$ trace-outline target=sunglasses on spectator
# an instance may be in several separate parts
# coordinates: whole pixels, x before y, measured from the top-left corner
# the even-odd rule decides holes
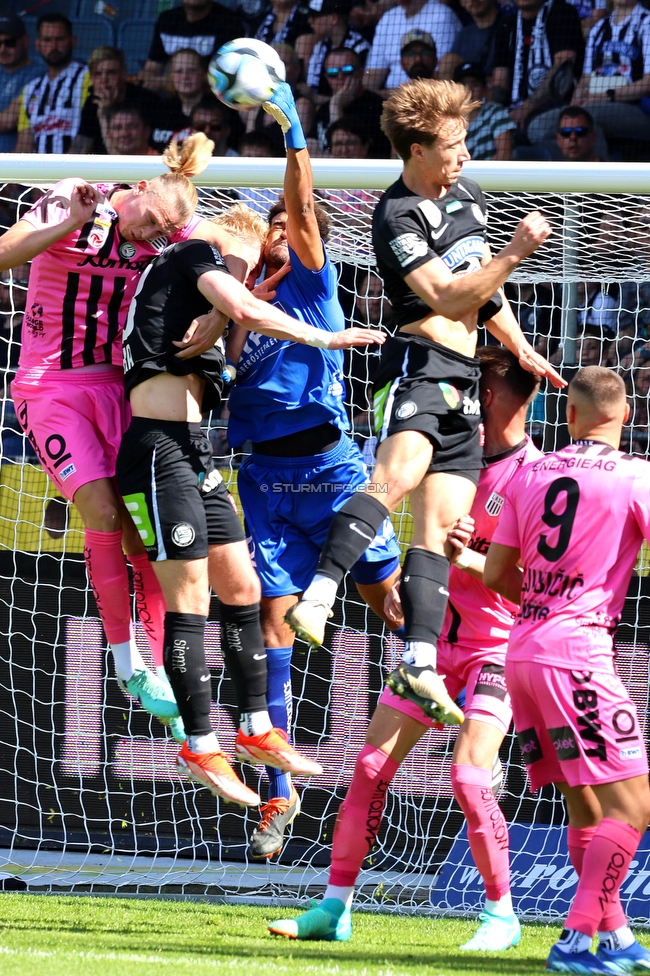
[[[325,73],[327,77],[336,77],[340,74],[344,76],[352,74],[356,69],[354,65],[345,65],[340,67],[330,67],[326,68]]]
[[[569,138],[573,133],[578,137],[585,136],[591,132],[591,128],[584,126],[577,126],[573,127],[563,127],[558,129],[559,135],[563,138]]]
[[[18,38],[14,37],[5,37],[0,39],[0,48],[4,47],[12,49],[17,46]]]

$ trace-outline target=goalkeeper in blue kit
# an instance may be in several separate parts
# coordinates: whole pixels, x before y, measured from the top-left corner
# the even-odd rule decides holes
[[[291,663],[294,635],[283,617],[311,580],[334,513],[369,479],[358,447],[347,433],[348,422],[344,404],[343,354],[328,348],[332,336],[345,328],[344,315],[337,297],[337,274],[325,250],[330,219],[314,201],[310,159],[290,87],[282,83],[264,107],[283,128],[287,153],[284,194],[269,212],[270,229],[264,251],[267,278],[290,262],[290,269],[278,284],[274,303],[287,313],[321,330],[323,339],[310,347],[266,337],[233,326],[229,339],[229,355],[237,364],[237,378],[229,400],[229,441],[235,448],[250,439],[253,452],[240,467],[238,483],[252,554],[262,586],[262,623],[268,659],[268,705],[273,724],[290,732],[292,712]],[[382,617],[384,597],[399,574],[399,548],[388,518],[351,571],[362,597]],[[269,857],[281,851],[285,831],[300,811],[300,801],[288,775],[267,767],[269,782],[268,801],[262,808],[262,821],[251,837],[251,853],[257,857]]]

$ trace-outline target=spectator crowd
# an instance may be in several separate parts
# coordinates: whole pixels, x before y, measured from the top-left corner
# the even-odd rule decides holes
[[[0,153],[159,154],[170,141],[201,130],[213,141],[215,156],[283,156],[281,130],[261,108],[235,113],[217,100],[208,87],[207,65],[218,48],[229,39],[250,35],[271,44],[283,60],[312,155],[339,158],[388,158],[391,148],[379,125],[384,100],[393,88],[413,77],[452,80],[466,85],[479,105],[470,118],[467,143],[472,158],[482,160],[562,160],[578,162],[650,160],[650,8],[635,0],[233,0],[181,0],[115,0],[115,6],[88,0],[48,0],[39,16],[20,18],[10,10],[0,14]],[[611,365],[622,372],[635,403],[629,447],[644,454],[648,449],[647,419],[650,390],[650,286],[623,286],[590,282],[567,297],[561,285],[516,285],[509,296],[522,326],[542,354],[563,362],[561,310],[575,305],[576,362]],[[375,274],[344,268],[341,275],[342,302],[354,324],[390,325],[390,316]],[[0,342],[4,370],[12,369],[23,309],[19,305],[28,272],[27,265],[0,282]],[[368,429],[368,356],[350,355],[351,418]],[[331,201],[338,211],[370,215],[378,197],[376,191],[340,191]],[[257,188],[238,194],[265,214],[275,194]],[[239,195],[233,191],[211,191],[228,202]],[[0,220],[4,227],[19,214],[15,207]]]
[[[312,154],[362,158],[386,158],[391,150],[379,126],[383,98],[409,78],[426,77],[462,81],[481,104],[470,120],[468,145],[474,159],[644,160],[650,158],[650,11],[637,0],[295,0],[185,0],[170,7],[170,0],[116,0],[116,6],[84,0],[48,0],[41,16],[24,19],[12,12],[0,15],[0,152],[157,153],[169,142],[201,127],[215,140],[215,155],[235,155],[258,145],[275,156],[283,152],[278,129],[263,111],[233,112],[214,99],[207,82],[208,61],[225,41],[249,35],[273,45],[285,64]],[[88,50],[93,37],[107,41]],[[252,132],[266,134],[257,142],[248,138]]]

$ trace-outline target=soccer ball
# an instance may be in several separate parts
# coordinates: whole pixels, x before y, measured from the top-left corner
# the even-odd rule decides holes
[[[244,109],[261,104],[269,99],[286,76],[284,64],[276,51],[267,44],[256,39],[240,38],[228,42],[221,47],[210,63],[208,70],[209,85],[214,94],[227,105],[239,109]]]

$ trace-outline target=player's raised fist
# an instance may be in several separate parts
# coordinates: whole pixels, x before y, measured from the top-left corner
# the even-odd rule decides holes
[[[516,228],[510,245],[520,257],[524,258],[535,252],[548,238],[552,232],[551,226],[543,215],[538,211],[533,211],[520,221]]]
[[[83,226],[91,217],[100,198],[98,190],[94,187],[82,180],[76,182],[72,191],[70,205],[70,216],[79,227]]]

